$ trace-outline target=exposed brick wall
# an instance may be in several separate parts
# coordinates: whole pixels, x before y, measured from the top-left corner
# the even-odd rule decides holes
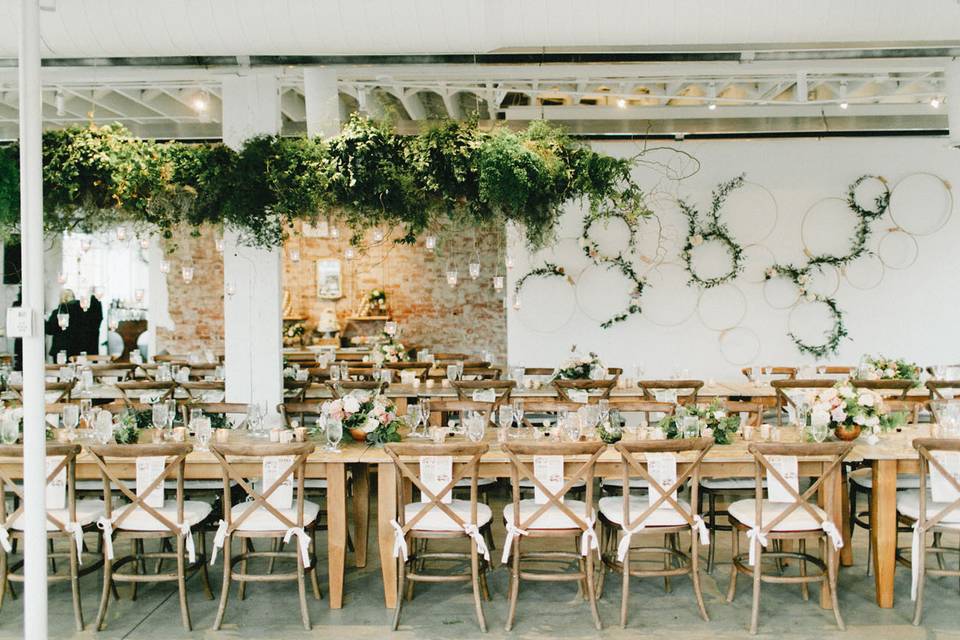
[[[354,314],[367,292],[374,288],[384,288],[391,313],[403,328],[402,340],[406,343],[428,345],[435,351],[479,352],[486,349],[493,351],[501,362],[506,358],[506,316],[503,304],[504,293],[493,290],[492,279],[499,257],[503,255],[503,236],[491,233],[477,239],[482,275],[475,281],[470,280],[467,265],[474,252],[474,234],[468,230],[463,237],[441,238],[437,252],[426,251],[422,239],[412,246],[396,245],[389,238],[381,245],[359,252],[352,262],[342,257],[348,241],[304,237],[288,240],[284,262],[284,289],[289,292],[293,316],[306,318],[307,328],[312,332],[325,308],[334,307],[341,325]],[[159,329],[157,337],[158,350],[179,353],[223,348],[223,259],[216,251],[212,233],[205,233],[201,238],[179,237],[177,251],[170,255],[171,270],[167,277],[170,315],[176,327],[173,331]],[[337,301],[320,300],[317,296],[316,260],[333,258],[341,259],[343,298]],[[455,264],[459,273],[459,284],[452,290],[446,283],[445,274],[448,258]],[[182,281],[181,268],[189,262],[195,267],[194,281],[188,285]],[[289,248],[300,244],[301,260],[295,263],[289,259]]]
[[[476,353],[490,349],[504,362],[506,351],[506,317],[503,304],[503,292],[494,291],[492,280],[499,256],[503,255],[503,236],[493,233],[482,235],[477,240],[481,266],[481,275],[475,282],[469,278],[468,265],[474,252],[474,235],[471,229],[461,237],[442,237],[436,252],[426,251],[422,238],[413,246],[395,245],[389,237],[380,245],[358,253],[354,260],[348,262],[343,256],[347,239],[305,238],[288,240],[287,255],[291,246],[300,246],[301,262],[284,261],[284,287],[291,293],[293,316],[307,318],[307,328],[312,331],[324,309],[333,306],[341,323],[354,314],[368,292],[374,288],[384,288],[392,317],[401,324],[403,332],[401,339],[405,344],[429,345],[434,351],[450,351]],[[316,260],[338,258],[341,262],[344,298],[334,302],[317,298]],[[453,290],[447,285],[445,275],[448,258],[457,266],[460,282]]]
[[[224,347],[223,298],[224,277],[222,256],[216,249],[212,231],[195,238],[186,233],[178,235],[173,241],[178,248],[166,258],[170,263],[170,271],[167,276],[169,314],[174,323],[174,330],[160,328],[157,332],[157,353],[188,354],[195,352],[201,354],[207,348],[221,353]],[[194,279],[189,285],[182,280],[182,266],[194,266]]]

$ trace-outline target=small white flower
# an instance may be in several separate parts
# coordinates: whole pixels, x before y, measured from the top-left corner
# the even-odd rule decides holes
[[[846,399],[854,397],[856,393],[853,387],[849,385],[841,385],[838,390],[838,395]]]
[[[875,427],[879,426],[880,422],[880,418],[877,416],[872,416],[866,419],[865,424],[870,427]]]
[[[894,378],[895,374],[895,371],[891,368],[885,368],[883,372],[883,376],[886,378]]]
[[[828,411],[821,407],[817,407],[811,414],[811,421],[814,426],[820,426],[828,424],[830,421],[830,415]]]
[[[356,413],[360,408],[360,403],[357,398],[352,395],[347,395],[343,400],[343,407],[346,412],[350,414]]]
[[[861,393],[858,398],[858,402],[861,406],[868,407],[873,407],[875,404],[875,398],[872,393]]]
[[[841,423],[845,421],[847,417],[846,413],[842,407],[837,407],[831,412],[830,416],[833,421],[837,423]]]
[[[809,278],[806,274],[802,274],[797,277],[797,283],[801,285],[802,285],[806,284],[809,280]]]
[[[767,277],[770,278],[774,277],[776,275],[776,271],[772,266],[765,271]]]
[[[867,419],[866,415],[861,413],[854,416],[853,421],[854,423],[862,426],[867,424]]]

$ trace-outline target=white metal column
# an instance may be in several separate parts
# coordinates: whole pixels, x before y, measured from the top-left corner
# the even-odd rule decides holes
[[[960,146],[960,60],[954,59],[946,65],[945,71],[946,105],[948,113],[949,136],[950,144],[954,146]]]
[[[341,114],[337,76],[336,71],[332,69],[321,67],[309,67],[304,69],[304,91],[307,135],[311,137],[317,136],[326,138],[334,136],[340,132]]]
[[[224,296],[226,402],[261,403],[272,413],[282,398],[282,249],[264,250],[242,246],[236,233],[227,231],[224,237],[224,282],[234,294]],[[222,86],[224,143],[238,150],[246,139],[259,134],[277,134],[280,128],[280,107],[279,84],[275,75],[253,74],[225,78]]]
[[[31,318],[31,331],[23,340],[24,474],[25,539],[23,544],[25,585],[24,590],[24,637],[28,640],[47,640],[47,596],[45,488],[45,383],[44,334],[40,320],[44,310],[44,268],[42,182],[42,110],[39,17],[39,0],[21,0],[21,23],[19,45],[20,191],[21,218],[23,307],[29,311]]]

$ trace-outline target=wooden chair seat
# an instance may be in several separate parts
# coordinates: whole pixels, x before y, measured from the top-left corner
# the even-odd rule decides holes
[[[434,531],[463,532],[463,527],[443,511],[433,509],[426,514],[411,528],[415,531]],[[445,505],[450,509],[463,521],[470,521],[471,505],[469,500],[454,499]],[[492,521],[492,512],[489,506],[479,501],[477,505],[476,527],[483,527]],[[404,504],[405,521],[411,521],[420,511],[423,507],[422,501]]]
[[[551,505],[540,515],[534,520],[525,525],[525,530],[581,530],[580,525],[557,506]],[[592,508],[588,511],[586,503],[578,500],[564,500],[564,505],[576,515],[591,521],[594,515]],[[539,510],[543,505],[536,503],[534,499],[525,499],[519,501],[520,522],[525,522]],[[503,515],[506,522],[514,522],[514,506],[512,502],[504,506]]]
[[[815,531],[821,529],[820,521],[816,520],[810,513],[804,510],[792,510],[783,520],[777,523],[772,527],[772,531]],[[754,528],[756,520],[756,499],[745,499],[732,502],[728,508],[730,518],[749,528]],[[764,500],[761,506],[762,513],[761,522],[770,522],[792,506],[790,503],[776,503]],[[817,505],[809,505],[822,519],[828,519],[827,513]]]
[[[177,515],[177,505],[173,503],[154,509],[168,520],[177,524],[185,524],[191,527],[205,520],[212,510],[211,505],[203,501],[185,500],[183,504],[183,520],[178,520]],[[152,531],[167,531],[167,525],[140,507],[135,507],[115,528],[119,530]],[[125,514],[129,507],[121,507],[115,510],[115,517],[119,518],[121,514]]]
[[[82,527],[95,523],[104,513],[104,501],[96,499],[76,500],[76,524]],[[63,523],[68,523],[71,519],[68,509],[47,509],[47,515]],[[24,526],[22,519],[18,516],[10,521],[7,526],[12,529],[23,530]],[[46,531],[59,531],[58,527],[48,518],[46,524]],[[102,488],[102,484],[98,483],[98,488]]]
[[[653,512],[642,521],[645,528],[686,526],[686,521],[676,510],[672,509],[658,509]],[[598,505],[599,514],[610,523],[622,526],[624,519],[624,506],[622,496],[608,496],[600,499]],[[647,509],[649,502],[646,497],[630,496],[629,513],[642,514]],[[691,513],[691,506],[683,500],[677,500],[678,505],[688,513]]]
[[[286,531],[289,527],[267,509],[260,507],[244,520],[234,531],[255,531],[259,532],[270,531]],[[320,511],[320,507],[317,503],[305,500],[303,504],[303,525],[307,526],[316,521]],[[248,509],[249,503],[241,502],[231,507],[231,516],[233,520],[239,520],[240,516]],[[295,507],[287,509],[277,509],[282,515],[291,520],[296,520],[297,514]]]

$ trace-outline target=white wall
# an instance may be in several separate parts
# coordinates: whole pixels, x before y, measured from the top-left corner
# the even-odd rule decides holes
[[[649,272],[650,283],[642,299],[644,312],[605,330],[582,309],[600,320],[627,303],[624,279],[615,272],[603,273],[589,266],[577,242],[581,231],[582,209],[572,204],[564,217],[559,244],[532,257],[513,233],[509,251],[516,264],[508,273],[510,292],[518,278],[547,259],[565,268],[578,285],[573,287],[557,279],[524,285],[521,309],[508,309],[508,352],[511,363],[529,366],[555,366],[575,343],[581,352],[596,351],[610,367],[643,364],[648,378],[688,369],[691,375],[718,379],[738,377],[740,365],[725,360],[719,346],[720,332],[707,329],[696,313],[676,327],[657,326],[645,316],[658,313],[670,317],[698,294],[683,284],[655,285],[662,273],[680,274],[673,266]],[[802,262],[801,219],[812,204],[827,196],[846,198],[847,186],[864,173],[883,175],[892,185],[913,172],[929,172],[960,186],[960,151],[948,149],[941,138],[874,138],[862,139],[723,141],[692,141],[671,145],[698,158],[701,170],[687,180],[671,180],[647,166],[635,172],[644,187],[654,192],[655,210],[665,229],[666,260],[679,264],[679,248],[686,234],[685,221],[670,198],[674,193],[697,203],[705,214],[713,187],[741,173],[771,192],[777,204],[777,223],[769,237],[761,243],[781,262]],[[915,264],[904,270],[885,269],[881,283],[871,290],[857,290],[842,276],[834,296],[844,313],[850,336],[827,361],[854,365],[864,353],[882,353],[928,363],[960,361],[960,250],[960,212],[955,210],[947,225],[934,235],[916,238],[920,250]],[[740,326],[749,329],[732,335],[727,345],[746,345],[753,333],[759,341],[758,355],[745,364],[786,364],[814,362],[811,357],[800,354],[787,336],[789,310],[775,310],[765,300],[762,283],[747,281],[762,272],[761,249],[751,249],[746,258],[747,275],[734,281],[746,300],[746,312]],[[755,235],[772,217],[770,200],[759,187],[748,185],[722,213],[739,239]],[[815,212],[808,223],[811,239],[823,250],[843,250],[851,219],[839,206],[835,223]],[[813,336],[830,327],[821,308],[805,307],[793,316],[793,328]],[[706,302],[708,321],[739,309],[736,293],[728,288]],[[901,199],[904,224],[935,208],[937,194],[931,190],[929,197]],[[658,235],[655,222],[644,225],[637,243],[639,251],[653,257]],[[596,149],[616,155],[634,155],[642,149],[636,142],[596,143]],[[888,212],[876,223],[867,247],[875,250],[885,231],[893,226]],[[614,247],[625,229],[614,222],[605,233],[597,232],[602,247]],[[649,152],[646,157],[678,166],[689,162],[671,151]],[[887,243],[884,255],[891,261],[907,255]],[[705,269],[723,266],[705,254],[698,257]],[[861,276],[871,274],[875,261],[856,264]],[[637,259],[638,269],[651,268]]]

